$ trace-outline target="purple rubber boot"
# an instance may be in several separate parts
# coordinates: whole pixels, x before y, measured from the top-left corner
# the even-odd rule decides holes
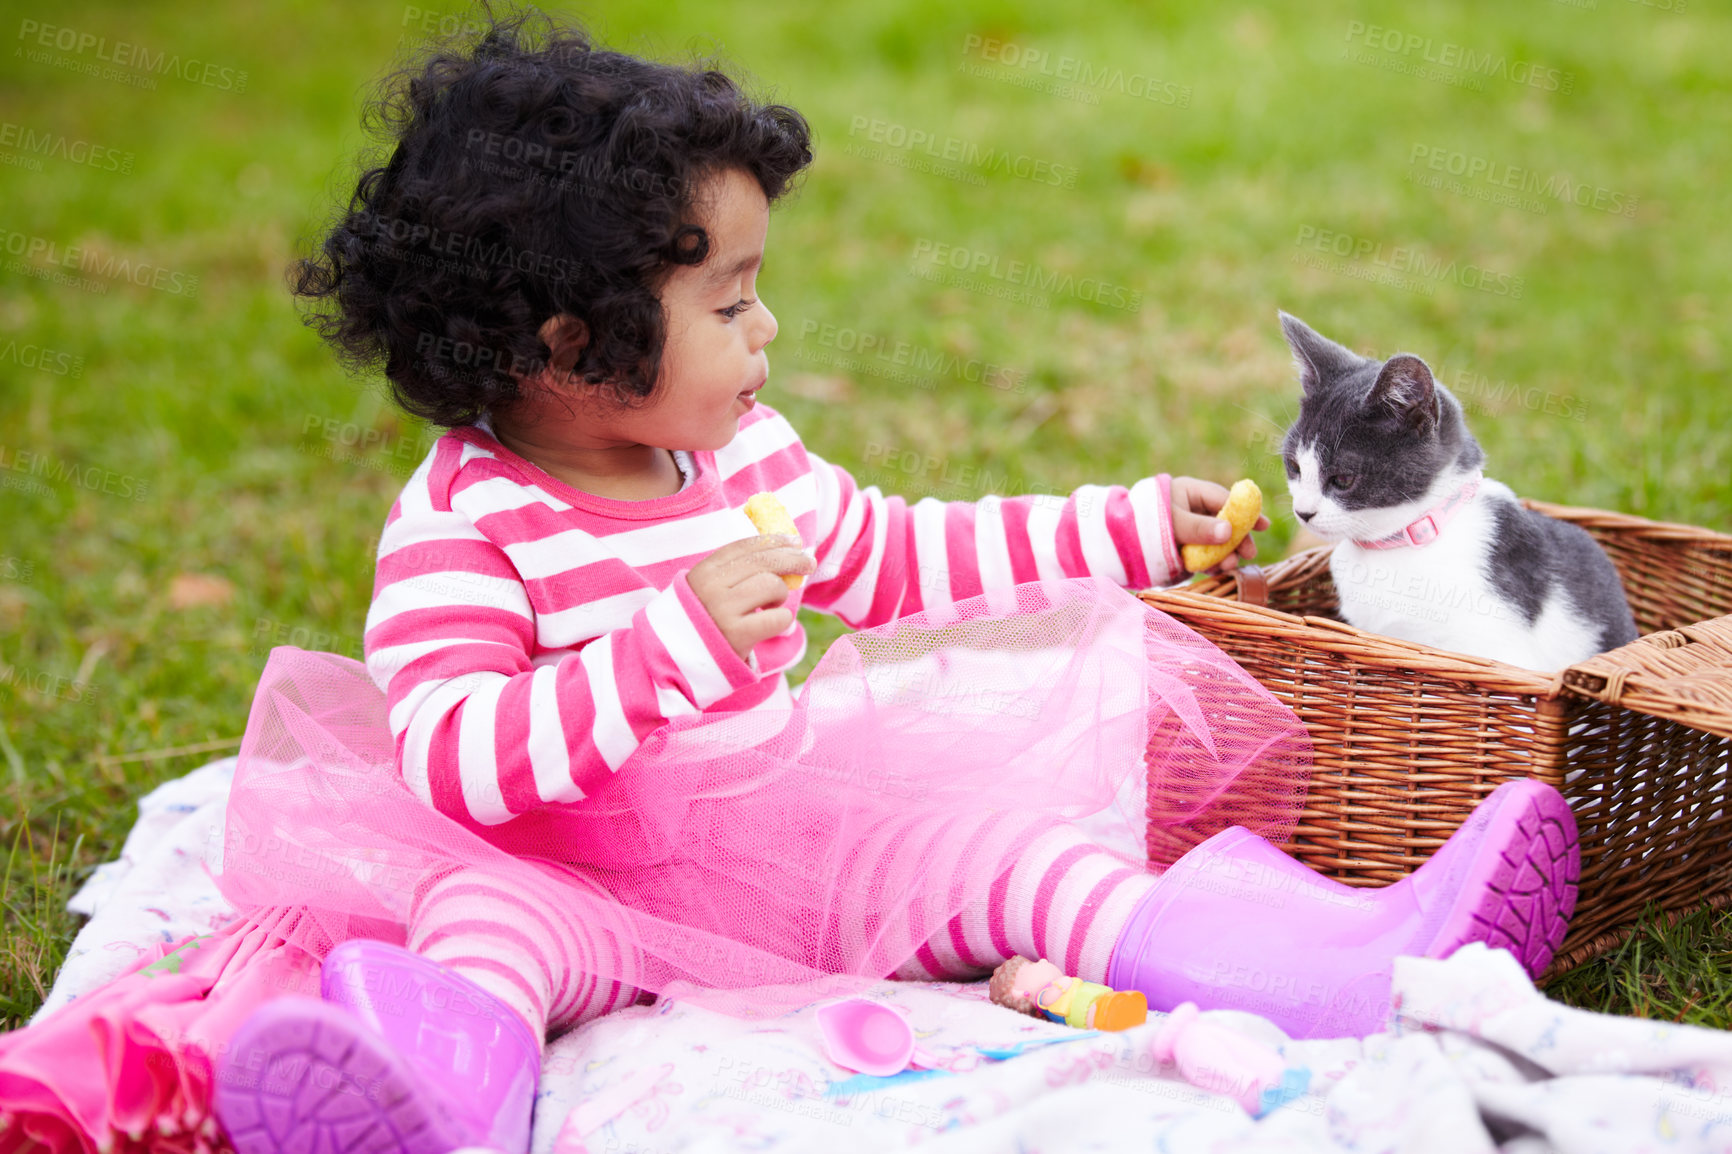
[[[238,1029],[216,1074],[215,1110],[238,1154],[445,1154],[468,1146],[519,1154],[528,1150],[533,1102],[539,1081],[540,1047],[519,1014],[474,983],[407,950],[378,941],[350,940],[331,952],[321,969],[321,1000],[289,996],[265,1003]]]
[[[1524,779],[1503,783],[1478,805],[1461,828],[1415,873],[1383,889],[1352,888],[1326,878],[1239,826],[1210,837],[1175,863],[1133,912],[1115,947],[1106,982],[1114,989],[1143,991],[1151,1008],[1165,1011],[1192,1000],[1204,1009],[1242,1009],[1267,1017],[1294,1038],[1361,1037],[1387,1028],[1393,959],[1399,955],[1442,958],[1471,941],[1508,949],[1537,978],[1565,935],[1575,902],[1580,862],[1575,821],[1561,793],[1538,780]]]

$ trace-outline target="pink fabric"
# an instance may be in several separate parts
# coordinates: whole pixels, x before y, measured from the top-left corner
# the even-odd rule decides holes
[[[1073,846],[1066,849],[1057,860],[1044,872],[1037,886],[1032,911],[1033,920],[1032,939],[1037,957],[1046,957],[1055,952],[1063,954],[1063,950],[1053,951],[1053,941],[1048,932],[1048,918],[1060,883],[1069,869],[1094,852],[1086,846]],[[1064,918],[1067,927],[1070,919]]]
[[[630,955],[629,933],[623,926],[579,920],[568,908],[569,893],[587,891],[607,900],[607,893],[578,869],[534,862],[540,875],[536,888],[524,889],[521,875],[499,880],[478,869],[459,870],[434,880],[415,896],[406,946],[472,980],[518,1012],[537,1039],[633,1003],[641,992],[627,981],[597,979],[601,970],[633,974],[634,960]],[[600,950],[607,953],[606,963],[596,961]]]
[[[441,439],[394,504],[382,534],[365,642],[368,673],[387,694],[395,753],[412,793],[445,813],[481,824],[499,824],[543,806],[576,803],[598,792],[647,737],[673,717],[711,710],[785,712],[792,702],[783,671],[801,661],[807,640],[800,624],[759,644],[745,662],[732,650],[684,579],[689,569],[722,545],[756,534],[742,507],[755,492],[774,491],[786,505],[817,564],[816,572],[786,603],[835,614],[854,627],[874,627],[927,608],[1037,580],[1092,576],[1138,589],[1179,576],[1166,478],[1146,478],[1129,487],[1084,485],[1068,496],[1037,494],[950,502],[887,497],[807,450],[787,421],[760,402],[724,449],[691,454],[697,476],[677,494],[639,502],[608,499],[577,491],[506,449],[483,427],[460,427]],[[867,458],[918,481],[945,462],[876,449]],[[969,473],[984,490],[1007,478]]]
[[[569,1028],[634,1002],[640,990],[624,981],[600,981],[591,976],[602,969],[638,975],[621,926],[584,921],[568,908],[570,893],[596,887],[577,869],[538,862],[539,886],[524,890],[522,876],[497,880],[478,870],[461,870],[440,878],[417,893],[411,913],[408,947],[463,974],[517,1010],[536,1035]],[[917,980],[979,978],[1007,958],[991,948],[989,921],[1026,957],[1048,956],[1085,980],[1104,981],[1113,944],[1136,902],[1152,888],[1155,876],[1090,843],[1082,832],[1066,822],[1043,834],[1008,872],[1007,900],[995,904],[980,896],[923,944],[895,976]],[[958,892],[967,892],[969,862],[992,823],[983,823],[974,837],[952,840],[942,831],[921,841],[944,850],[946,858],[931,865],[950,874]],[[913,831],[902,821],[883,853],[896,853]],[[972,938],[975,944],[967,963],[954,952],[950,942]],[[598,951],[607,952],[607,964],[597,965]]]
[[[1065,822],[1042,835],[1008,871],[1003,888],[974,895],[968,905],[918,949],[914,957],[896,972],[898,977],[918,980],[979,978],[1013,955],[1049,958],[1068,972],[1092,981],[1103,981],[1118,934],[1138,901],[1151,890],[1156,877],[1145,868],[1128,868],[1124,859],[1092,843],[1082,831]],[[975,852],[971,843],[957,858],[968,862]],[[1012,947],[1001,953],[994,946],[997,937]]]
[[[537,884],[535,858],[564,862],[596,883],[569,893],[569,916],[583,924],[617,926],[624,949],[595,951],[596,979],[658,992],[676,988],[725,1012],[745,1014],[856,990],[892,972],[1014,865],[1033,841],[1060,823],[1105,808],[1146,752],[1150,777],[1206,824],[1214,797],[1239,798],[1232,783],[1249,774],[1261,784],[1262,809],[1235,811],[1269,836],[1286,837],[1301,798],[1310,750],[1298,719],[1211,644],[1104,579],[1038,581],[911,616],[837,640],[788,707],[674,716],[650,735],[593,795],[566,805],[546,805],[492,826],[459,819],[420,801],[397,774],[386,700],[355,661],[287,648],[274,650],[254,701],[229,806],[222,891],[241,910],[294,906],[331,942],[362,934],[403,942],[416,893],[453,869],[480,868],[498,884]],[[972,839],[976,850],[954,869],[933,867]]]
[[[192,1152],[227,1148],[210,1113],[215,1057],[253,1009],[268,999],[290,993],[318,994],[318,960],[297,942],[318,942],[315,928],[288,925],[280,918],[268,924],[238,921],[215,934],[189,939],[141,958],[136,969],[26,1028],[0,1037],[0,1101],[7,1124],[0,1132],[0,1152],[48,1149],[54,1152]]]

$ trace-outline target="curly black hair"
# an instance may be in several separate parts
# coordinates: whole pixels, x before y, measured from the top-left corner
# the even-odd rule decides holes
[[[571,372],[590,386],[606,384],[619,404],[639,403],[655,389],[667,330],[658,290],[676,266],[702,264],[710,239],[692,217],[702,181],[731,167],[750,172],[773,203],[812,160],[810,127],[800,113],[783,105],[756,102],[723,72],[700,64],[680,67],[595,48],[583,28],[530,9],[497,15],[486,5],[478,37],[438,41],[422,58],[386,77],[363,119],[390,151],[388,162],[364,169],[353,195],[314,255],[294,262],[288,275],[295,295],[311,305],[304,317],[356,371],[381,365],[399,405],[439,426],[465,425],[519,397],[520,377],[533,376],[553,358],[538,329],[561,312],[583,320],[590,335]]]

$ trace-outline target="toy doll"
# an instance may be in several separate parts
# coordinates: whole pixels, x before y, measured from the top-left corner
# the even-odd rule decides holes
[[[1081,1028],[1115,1032],[1143,1024],[1147,1018],[1147,999],[1140,991],[1115,991],[1104,985],[1065,975],[1056,965],[1044,959],[1033,961],[1016,955],[997,967],[988,986],[991,1001],[1020,1012]]]

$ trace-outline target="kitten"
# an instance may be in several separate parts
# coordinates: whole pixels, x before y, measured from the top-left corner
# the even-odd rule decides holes
[[[1550,672],[1636,639],[1637,631],[1615,567],[1584,529],[1523,508],[1507,486],[1481,476],[1485,455],[1465,424],[1460,405],[1419,357],[1400,353],[1384,361],[1359,356],[1283,312],[1279,316],[1300,374],[1303,393],[1299,416],[1286,435],[1282,449],[1295,514],[1307,527],[1336,544],[1330,565],[1343,619],[1359,629]]]

